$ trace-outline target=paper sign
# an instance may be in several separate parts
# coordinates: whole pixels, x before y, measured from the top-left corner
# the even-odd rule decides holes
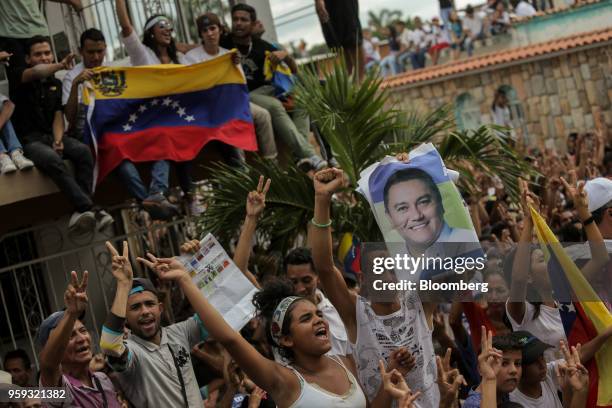
[[[253,317],[255,308],[252,303],[252,298],[257,289],[244,275],[234,263],[214,236],[209,233],[200,242],[200,250],[192,257],[181,257],[181,260],[192,277],[193,281],[207,299],[224,318],[231,327],[238,331]]]

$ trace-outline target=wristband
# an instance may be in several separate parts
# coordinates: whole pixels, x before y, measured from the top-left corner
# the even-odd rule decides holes
[[[586,226],[594,222],[594,218],[595,217],[591,216],[590,217],[583,221],[582,220],[582,225],[585,226]]]
[[[326,228],[330,226],[331,226],[332,223],[331,218],[327,223],[321,224],[317,223],[314,219],[314,216],[311,221],[312,225],[319,228]]]

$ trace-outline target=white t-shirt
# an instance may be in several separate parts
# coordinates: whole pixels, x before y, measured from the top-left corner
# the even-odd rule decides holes
[[[132,66],[158,65],[162,63],[153,50],[142,43],[135,30],[132,30],[131,34],[126,37],[121,36],[121,39],[127,50]],[[181,53],[177,51],[177,57],[179,64],[188,65],[188,63],[185,59],[185,56]]]
[[[511,324],[513,331],[524,330],[529,332],[543,342],[555,347],[544,351],[544,357],[547,362],[551,362],[563,357],[560,353],[559,346],[560,340],[567,341],[560,314],[558,309],[542,304],[540,307],[540,312],[537,318],[533,319],[535,308],[531,303],[525,301],[525,311],[522,322],[516,322],[512,317],[508,311],[508,300],[506,303],[506,313]]]
[[[62,105],[66,105],[68,101],[73,81],[85,68],[82,62],[72,67],[74,68],[67,72],[66,73],[62,81]],[[81,89],[79,89],[78,96],[78,102],[81,102]],[[81,85],[78,86],[81,88]]]
[[[483,23],[482,19],[475,15],[471,18],[466,15],[462,20],[462,26],[464,30],[469,30],[472,35],[477,35],[481,33],[483,28]]]
[[[436,383],[437,371],[431,331],[428,326],[420,299],[415,292],[406,292],[401,295],[400,301],[401,309],[391,314],[382,316],[376,314],[367,299],[357,295],[356,309],[357,329],[356,345],[351,344],[360,382],[369,400],[373,400],[378,391],[382,381],[379,370],[379,359],[386,361],[391,352],[400,347],[406,347],[415,359],[416,365],[405,377],[407,383],[413,392],[419,391],[423,394],[414,402],[415,408],[429,408],[438,406],[440,397],[438,388]]]
[[[541,382],[542,392],[541,396],[538,398],[532,398],[525,395],[517,388],[511,392],[509,396],[511,401],[521,404],[525,408],[564,408],[558,397],[557,392],[559,388],[559,384],[556,380],[555,369],[557,362],[552,362],[547,364],[547,372],[545,380]]]
[[[219,57],[229,52],[230,51],[222,47],[219,47],[219,51],[216,55],[212,55],[207,53],[203,46],[201,46],[191,50],[185,54],[185,58],[188,64],[193,64],[202,62],[207,61],[214,58]]]
[[[405,47],[409,47],[411,43],[412,39],[412,30],[404,29],[399,38],[400,43]]]
[[[515,9],[515,14],[519,17],[530,17],[535,15],[536,11],[534,7],[530,4],[525,1],[520,1],[522,2],[519,2]]]
[[[417,29],[410,31],[410,38],[413,43],[417,46],[422,49],[427,47],[428,41],[428,36],[426,32],[424,30],[420,29]]]
[[[381,58],[379,53],[374,43],[374,39],[370,40],[363,39],[363,48],[366,61],[366,62],[371,61],[380,61]]]

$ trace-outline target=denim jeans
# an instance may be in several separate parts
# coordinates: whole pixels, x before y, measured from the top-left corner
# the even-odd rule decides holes
[[[413,69],[417,69],[424,68],[425,66],[425,62],[426,58],[425,58],[427,50],[426,49],[422,49],[417,52],[414,52],[414,51],[410,53],[410,57]]]
[[[397,68],[396,57],[395,53],[391,53],[383,58],[380,64],[380,73],[382,77],[386,77],[390,75],[397,75]]]
[[[14,151],[23,148],[19,141],[13,127],[9,119],[0,132],[0,153],[10,153]]]
[[[141,201],[150,196],[160,193],[166,193],[169,187],[169,180],[170,164],[167,160],[162,160],[154,162],[151,169],[151,182],[148,191],[142,180],[134,163],[128,160],[124,160],[117,168],[117,172],[126,184],[128,191],[132,196]]]
[[[81,212],[90,210],[93,205],[91,198],[93,179],[93,159],[90,149],[84,144],[71,137],[63,137],[63,143],[64,147],[62,157],[52,148],[52,136],[45,135],[38,140],[26,143],[24,147],[24,154],[33,161],[37,168],[51,178],[60,189],[69,199],[77,211]],[[63,160],[67,159],[74,164],[74,176],[69,170]]]

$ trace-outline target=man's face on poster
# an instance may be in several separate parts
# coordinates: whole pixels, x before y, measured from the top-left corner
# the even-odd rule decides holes
[[[442,204],[437,201],[437,197],[426,182],[419,179],[402,181],[391,186],[388,192],[387,214],[394,229],[399,233],[409,246],[428,247],[437,240],[443,225]]]

